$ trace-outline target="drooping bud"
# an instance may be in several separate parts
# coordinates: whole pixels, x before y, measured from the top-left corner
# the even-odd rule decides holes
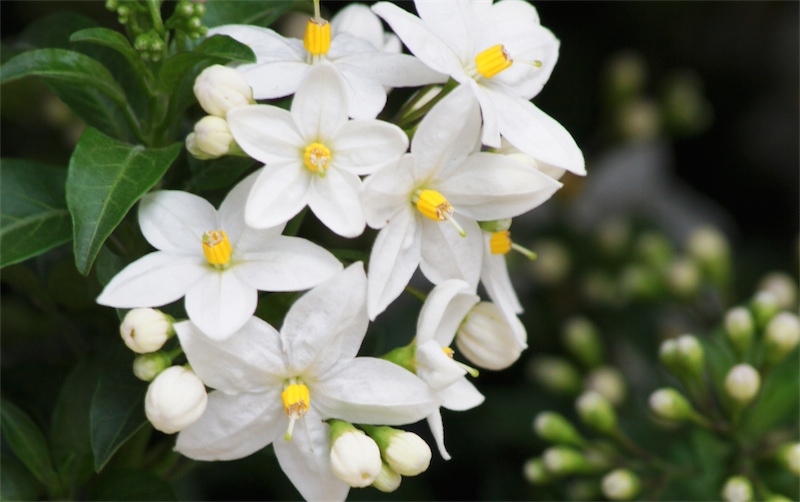
[[[750,312],[747,308],[739,306],[731,309],[725,314],[724,322],[727,338],[731,343],[739,357],[742,358],[750,347],[754,334],[754,321]]]
[[[765,364],[772,366],[780,362],[797,347],[800,340],[800,320],[796,314],[787,312],[783,312],[774,316],[766,326],[764,334],[764,358]]]
[[[158,310],[150,308],[136,308],[129,311],[125,316],[120,326],[120,334],[127,347],[136,353],[143,354],[158,351],[175,332],[172,326],[174,319]]]
[[[518,333],[525,333],[524,327],[517,318],[507,319],[496,305],[490,302],[479,302],[471,309],[458,329],[455,340],[457,348],[469,361],[479,367],[492,370],[500,370],[508,367],[518,360],[524,347],[518,342]]]
[[[757,370],[748,364],[740,364],[733,367],[726,376],[724,385],[727,395],[741,405],[745,405],[750,403],[758,393],[760,386],[760,376]]]
[[[604,359],[604,348],[598,332],[594,324],[584,317],[572,317],[564,326],[562,332],[562,341],[569,352],[573,356],[586,368],[593,368],[601,365]]]
[[[390,493],[398,489],[402,480],[402,476],[393,470],[384,462],[382,462],[382,466],[380,471],[373,481],[372,486],[385,493]]]
[[[187,136],[186,141],[186,147],[190,154],[199,159],[203,160],[217,158],[229,154],[237,155],[242,151],[234,140],[229,128],[226,120],[220,117],[210,115],[203,118],[195,124],[194,131]]]
[[[149,382],[156,378],[158,374],[167,368],[172,364],[172,359],[165,353],[160,351],[155,353],[141,354],[135,358],[133,364],[133,373],[140,380]]]
[[[551,477],[545,466],[542,458],[530,458],[523,464],[523,475],[530,484],[537,485],[543,485],[547,483],[551,480]]]
[[[582,437],[571,423],[559,413],[546,411],[538,414],[534,420],[533,425],[535,431],[540,438],[558,444],[565,444],[578,447],[582,447],[586,444],[586,440]]]
[[[627,393],[627,388],[624,377],[621,371],[615,367],[611,366],[601,366],[591,371],[585,378],[585,389],[597,392],[606,398],[612,405],[617,406],[621,405],[625,400]]]
[[[576,474],[590,473],[595,471],[597,467],[590,462],[583,453],[571,447],[565,446],[553,446],[544,451],[542,457],[543,463],[546,471],[552,475],[561,476]]]
[[[576,408],[579,416],[585,424],[602,433],[607,434],[611,434],[615,432],[617,428],[617,417],[613,407],[609,401],[600,394],[594,391],[586,391],[576,400]]]
[[[378,426],[364,425],[363,428],[378,445],[383,459],[393,471],[403,476],[415,476],[427,470],[432,456],[430,448],[426,442],[416,434],[386,426]]]
[[[687,399],[675,389],[669,388],[662,388],[652,393],[648,400],[650,408],[654,414],[660,418],[676,422],[682,422],[691,418],[694,412],[691,405]]]
[[[745,476],[733,476],[726,481],[721,491],[721,496],[725,502],[749,502],[753,500],[753,488],[751,483]]]
[[[349,423],[338,420],[330,420],[330,438],[331,442],[330,459],[330,468],[334,475],[342,481],[352,487],[365,487],[373,483],[381,470],[382,463],[379,449],[376,443],[362,431],[356,428]]]
[[[255,103],[252,90],[242,74],[235,69],[220,65],[212,65],[203,70],[195,81],[193,91],[201,107],[210,115],[225,118],[228,110],[241,106],[245,106]]]
[[[183,430],[198,420],[205,410],[207,402],[207,394],[204,383],[197,377],[193,371],[182,366],[173,366],[163,371],[150,383],[145,398],[145,413],[154,428],[165,433],[170,434]]]
[[[610,472],[602,478],[601,485],[603,493],[609,500],[631,500],[638,494],[640,487],[640,482],[638,476],[629,469],[619,468]]]
[[[537,356],[531,360],[527,369],[531,378],[551,392],[563,395],[577,395],[580,391],[582,387],[582,380],[577,368],[566,359],[554,356]]]

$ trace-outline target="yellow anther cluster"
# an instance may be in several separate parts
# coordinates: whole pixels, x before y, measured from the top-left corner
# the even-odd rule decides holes
[[[288,416],[293,416],[297,418],[303,417],[309,407],[310,401],[310,396],[308,388],[305,384],[289,384],[281,395],[285,411]]]
[[[223,230],[211,230],[205,232],[202,237],[203,252],[209,264],[216,266],[226,266],[230,261],[232,250],[230,242],[226,234]]]
[[[442,347],[442,349],[446,356],[452,359],[454,358],[455,351],[452,348],[448,347]]]
[[[509,57],[502,44],[498,44],[483,51],[475,57],[476,71],[486,78],[491,78],[512,65],[513,61]]]
[[[423,215],[430,219],[437,221],[442,221],[446,220],[452,216],[454,210],[442,194],[437,191],[428,189],[424,189],[419,191],[417,195],[416,207]]]
[[[309,19],[307,23],[304,39],[304,48],[313,56],[326,55],[330,48],[331,38],[331,28],[328,22],[324,20]]]
[[[491,254],[506,254],[512,249],[512,243],[510,237],[510,232],[506,230],[506,231],[493,232],[490,239],[490,248]]]
[[[331,153],[329,149],[322,144],[314,142],[306,147],[303,158],[305,166],[312,171],[323,175],[325,172],[331,159]]]

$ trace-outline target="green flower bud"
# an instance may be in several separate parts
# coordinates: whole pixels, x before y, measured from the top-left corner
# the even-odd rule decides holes
[[[509,229],[512,223],[512,218],[505,218],[505,219],[486,221],[479,221],[478,223],[480,228],[485,231],[491,233],[510,230]]]
[[[671,374],[677,374],[680,370],[680,358],[676,339],[667,339],[662,342],[659,349],[659,360]]]
[[[748,309],[740,306],[729,310],[725,315],[724,322],[727,337],[739,356],[742,357],[750,347],[755,331],[753,318]]]
[[[380,357],[400,366],[413,373],[416,374],[417,370],[416,361],[416,344],[412,342],[409,345],[397,348],[396,348]]]
[[[733,367],[727,375],[724,383],[726,392],[734,401],[741,405],[749,404],[756,396],[760,387],[760,376],[757,370],[748,364],[740,364]]]
[[[115,11],[119,8],[119,0],[106,0],[105,4],[105,8],[110,11],[114,12]]]
[[[426,442],[416,434],[386,426],[363,425],[362,427],[371,438],[375,440],[380,450],[381,456],[386,464],[394,471],[403,476],[415,476],[427,470],[432,456],[430,448]]]
[[[793,502],[793,500],[792,499],[781,494],[775,493],[770,493],[764,498],[764,502]]]
[[[798,288],[797,281],[788,274],[780,272],[772,272],[763,277],[759,282],[757,290],[762,291],[768,291],[773,294],[780,309],[796,309],[798,300]]]
[[[800,476],[800,443],[790,443],[779,447],[775,455],[775,457],[779,464],[795,476]]]
[[[658,298],[661,294],[663,290],[663,285],[661,277],[656,271],[644,266],[635,264],[629,264],[622,270],[620,278],[620,289],[627,299],[651,299]]]
[[[563,476],[575,474],[590,473],[595,471],[595,466],[579,451],[573,448],[566,446],[553,446],[544,451],[542,458],[546,470],[550,475]]]
[[[718,229],[711,227],[700,227],[692,230],[687,243],[687,252],[698,261],[706,276],[714,283],[720,285],[728,282],[730,274],[730,246],[728,240]]]
[[[604,495],[611,500],[631,500],[638,494],[640,487],[640,482],[638,476],[628,469],[619,468],[610,472],[603,477],[601,483],[601,487]]]
[[[701,271],[699,266],[694,260],[687,258],[678,258],[670,263],[667,269],[666,276],[667,285],[671,293],[677,297],[684,298],[692,297],[698,293],[701,285]]]
[[[402,480],[402,476],[393,470],[384,462],[383,463],[380,471],[373,481],[372,486],[385,493],[390,493],[398,489]]]
[[[615,406],[621,405],[624,401],[627,393],[627,389],[624,377],[620,371],[616,368],[611,366],[602,366],[591,371],[585,378],[585,385],[586,389],[596,391],[607,399]]]
[[[605,71],[609,90],[614,100],[615,101],[627,99],[634,95],[639,94],[645,87],[647,80],[647,68],[645,59],[638,53],[631,51],[625,51],[617,54],[609,61]]]
[[[576,408],[579,416],[585,424],[604,434],[611,434],[617,429],[617,417],[613,407],[609,401],[600,394],[594,391],[586,391],[576,400]]]
[[[702,377],[704,366],[704,351],[702,346],[696,337],[687,334],[681,336],[676,339],[677,351],[679,360],[681,367],[693,377],[698,378]]]
[[[582,385],[580,374],[575,366],[565,359],[553,356],[537,356],[532,359],[528,367],[528,374],[540,385],[552,393],[563,395],[576,395],[581,391]]]
[[[753,500],[753,488],[751,483],[745,476],[733,476],[727,480],[722,489],[721,494],[724,501],[729,502],[748,502]]]
[[[649,398],[649,405],[654,414],[660,418],[666,419],[671,421],[680,422],[687,420],[692,417],[694,412],[691,405],[687,399],[675,389],[669,388],[663,388],[652,393]]]
[[[533,425],[535,431],[539,437],[547,441],[559,444],[566,444],[574,446],[581,447],[587,444],[585,440],[568,420],[561,415],[554,412],[546,411],[538,414],[534,420]]]
[[[139,355],[134,359],[133,366],[133,373],[139,380],[150,382],[162,371],[171,366],[172,360],[165,352],[155,352],[146,354]]]
[[[201,18],[204,16],[207,10],[206,6],[202,3],[193,3],[194,13],[195,16]]]
[[[777,298],[771,291],[759,291],[754,296],[750,303],[750,307],[757,325],[759,328],[764,328],[769,322],[780,310]]]
[[[604,350],[602,342],[595,326],[587,319],[583,317],[574,317],[567,322],[564,327],[562,333],[562,340],[568,351],[580,362],[587,368],[591,368],[601,365],[604,359]]]
[[[525,478],[530,484],[537,485],[543,485],[548,483],[551,479],[550,473],[546,469],[542,458],[532,458],[527,460],[523,466],[523,474]]]
[[[182,1],[177,4],[175,11],[175,15],[185,19],[191,18],[195,14],[195,10],[191,2],[186,2]]]
[[[765,329],[764,338],[764,353],[765,363],[771,366],[779,363],[790,353],[795,349],[800,341],[800,320],[796,314],[785,312],[777,314],[770,320]]]

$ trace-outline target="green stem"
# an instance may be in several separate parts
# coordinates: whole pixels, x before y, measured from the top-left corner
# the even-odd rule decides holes
[[[407,292],[416,298],[423,302],[425,302],[427,298],[427,294],[409,285],[405,287],[406,292]]]
[[[398,118],[395,122],[401,129],[406,129],[422,118],[440,101],[449,93],[460,85],[457,81],[450,79],[445,85],[440,92],[429,101],[415,110],[408,111],[402,116]]]
[[[153,24],[153,26],[157,33],[163,38],[165,34],[165,29],[162,20],[160,10],[160,0],[146,0],[147,5]]]

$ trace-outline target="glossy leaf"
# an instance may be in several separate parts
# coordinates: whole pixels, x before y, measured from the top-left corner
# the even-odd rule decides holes
[[[91,499],[101,501],[111,500],[120,501],[174,501],[178,499],[170,484],[150,472],[130,470],[119,470],[111,472],[101,478],[93,487],[91,494]]]
[[[76,266],[81,273],[88,274],[101,246],[136,202],[160,180],[180,151],[182,144],[174,144],[170,147],[154,149],[130,145],[111,138],[90,127],[81,137],[70,161],[66,185],[67,204],[73,220],[73,237]]]
[[[69,241],[72,235],[70,218],[66,203],[64,186],[66,178],[66,170],[31,161],[14,159],[3,159],[0,174],[0,267],[23,261]]]
[[[38,493],[42,491],[41,486],[28,470],[16,462],[11,458],[4,456],[0,461],[0,500],[7,501],[28,501],[41,499]]]
[[[188,179],[184,187],[185,190],[194,193],[219,189],[232,186],[236,180],[256,163],[251,159],[243,157],[228,156],[217,159],[202,161],[191,158],[189,159],[190,167],[194,173],[190,179]]]
[[[206,13],[203,18],[203,23],[210,27],[214,27],[226,24],[250,24],[267,27],[276,21],[279,17],[301,4],[295,0],[272,1],[228,0],[209,0],[206,4]],[[307,8],[311,11],[311,2],[305,2]]]
[[[138,58],[138,54],[125,36],[118,32],[107,28],[95,27],[97,28],[89,28],[78,31],[72,34],[69,39],[72,43],[81,42],[91,43],[106,46],[118,52],[133,64]]]
[[[191,52],[182,52],[168,59],[163,66],[159,76],[158,88],[169,93],[174,90],[179,83],[195,70],[199,72],[199,68],[215,64],[225,64],[230,62],[251,63],[256,61],[255,54],[248,46],[240,43],[230,37],[222,35],[216,35],[205,40],[201,43]],[[195,75],[192,75],[190,80],[194,80]]]
[[[2,431],[3,437],[17,457],[36,478],[51,490],[57,491],[58,479],[54,470],[45,436],[33,420],[23,411],[8,400],[2,399],[0,409],[0,427]]]

